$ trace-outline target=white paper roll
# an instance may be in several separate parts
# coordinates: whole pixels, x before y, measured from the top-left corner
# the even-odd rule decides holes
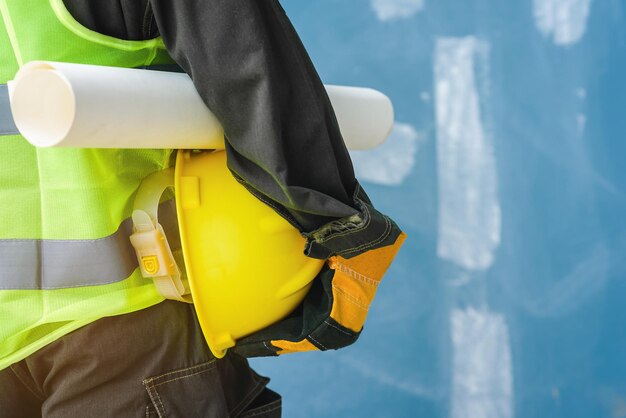
[[[326,85],[326,89],[335,112],[342,135],[348,149],[353,150],[364,150],[374,148],[380,145],[387,139],[393,127],[394,119],[393,107],[389,98],[382,93],[373,89],[366,88]]]
[[[222,126],[200,98],[191,80],[186,74],[66,63],[35,61],[23,66],[9,86],[11,107],[15,123],[21,134],[33,145],[43,147],[126,148],[211,149],[224,147]],[[390,100],[383,94],[372,89],[336,86],[325,86],[334,108],[346,146],[350,149],[369,149],[381,144],[388,136],[393,125],[393,108]]]

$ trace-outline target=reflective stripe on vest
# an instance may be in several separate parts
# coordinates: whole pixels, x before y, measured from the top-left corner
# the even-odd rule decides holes
[[[8,239],[0,240],[0,253],[2,257],[0,264],[1,290],[47,290],[109,284],[125,280],[138,267],[137,258],[129,240],[132,229],[132,222],[130,218],[125,220],[114,234],[100,239],[90,240],[40,240]],[[168,235],[173,238],[179,237],[173,200],[160,205],[159,218]],[[180,248],[180,239],[169,241],[174,250]],[[32,261],[39,260],[38,264]]]
[[[18,135],[19,133],[15,125],[12,114],[10,108],[9,100],[8,89],[6,84],[0,84],[0,136],[9,135]]]
[[[0,136],[0,277],[0,370],[6,368],[61,337],[99,318],[129,313],[146,308],[162,301],[152,281],[144,279],[134,267],[136,262],[126,239],[129,232],[124,220],[130,217],[133,197],[143,178],[156,171],[171,167],[171,150],[137,150],[49,148],[35,149],[18,135]],[[161,38],[144,41],[125,41],[96,33],[77,22],[65,7],[63,0],[0,0],[0,84],[5,84],[14,77],[21,64],[35,60],[69,62],[129,68],[172,63]],[[34,290],[20,290],[27,286]]]

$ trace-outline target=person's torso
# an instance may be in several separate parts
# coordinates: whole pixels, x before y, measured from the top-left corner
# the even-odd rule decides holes
[[[128,239],[133,196],[142,179],[150,173],[170,165],[172,150],[63,149],[36,149],[18,135],[0,136],[0,370],[66,333],[101,317],[125,313],[162,301],[152,283],[139,276]],[[159,38],[143,41],[129,41],[102,35],[79,24],[65,7],[62,0],[0,0],[0,84],[6,84],[23,64],[35,60],[55,61],[126,67],[138,67],[172,62]]]

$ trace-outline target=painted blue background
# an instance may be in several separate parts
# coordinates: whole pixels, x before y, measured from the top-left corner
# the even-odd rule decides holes
[[[284,395],[284,417],[469,417],[473,418],[548,417],[626,417],[626,82],[626,3],[620,0],[570,1],[433,0],[415,1],[318,0],[310,2],[282,1],[325,83],[373,87],[386,93],[394,102],[397,122],[406,128],[389,140],[414,146],[402,160],[401,146],[394,148],[405,174],[401,179],[369,179],[362,182],[378,208],[393,217],[410,237],[381,285],[358,344],[338,352],[300,354],[252,361],[257,370],[272,377],[272,387]],[[437,117],[437,100],[444,100],[436,88],[438,41],[472,39],[488,49],[474,57],[476,93],[479,99],[480,119],[490,155],[487,165],[496,180],[496,200],[501,216],[497,241],[488,252],[494,258],[477,269],[441,255],[442,192],[450,193],[457,183],[442,185],[446,158],[437,142],[447,141]],[[556,15],[567,8],[567,3],[590,9],[583,19],[568,21],[538,22],[537,9]]]

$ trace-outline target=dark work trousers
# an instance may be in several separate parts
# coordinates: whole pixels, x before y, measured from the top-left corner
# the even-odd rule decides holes
[[[281,401],[278,395],[266,388],[268,379],[255,373],[244,358],[231,354],[220,360],[214,358],[205,343],[192,306],[174,301],[165,301],[153,307],[129,314],[101,319],[74,332],[47,346],[20,362],[0,372],[0,418],[73,418],[178,417],[183,418],[206,417],[280,417]]]

